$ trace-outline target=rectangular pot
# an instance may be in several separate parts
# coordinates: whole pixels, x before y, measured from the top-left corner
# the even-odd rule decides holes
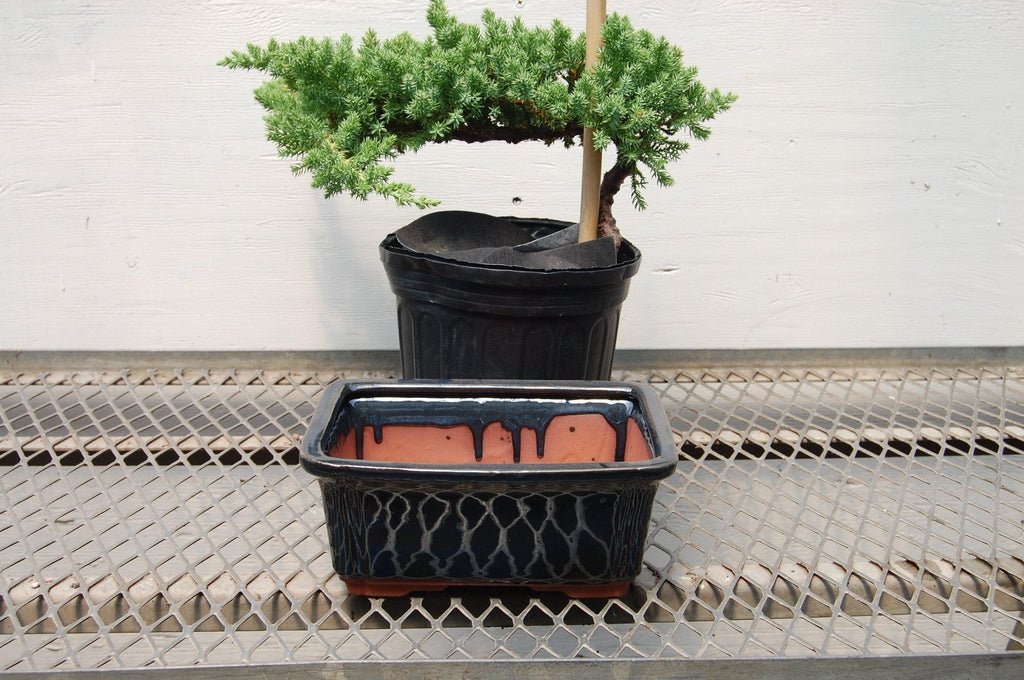
[[[462,585],[525,584],[537,589],[561,590],[572,596],[613,596],[623,594],[640,570],[657,482],[673,473],[677,456],[665,412],[652,388],[644,385],[609,382],[411,382],[333,384],[326,389],[302,445],[301,465],[320,480],[334,568],[354,594],[383,596]]]

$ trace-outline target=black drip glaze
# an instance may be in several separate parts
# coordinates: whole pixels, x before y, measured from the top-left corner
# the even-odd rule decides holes
[[[474,441],[474,450],[475,458],[478,462],[482,460],[483,452],[483,434],[487,424],[478,421],[474,421],[470,425]]]
[[[363,450],[364,428],[360,425],[354,427],[355,443],[357,458],[362,460],[363,454]]]
[[[601,414],[608,423],[615,431],[615,463],[621,463],[626,460],[626,438],[627,426],[629,422],[631,409],[622,402],[618,402]]]
[[[475,459],[479,462],[483,460],[483,430],[496,421],[511,434],[514,461],[519,464],[521,457],[521,435],[523,428],[533,429],[536,434],[538,459],[543,457],[546,431],[552,419],[560,415],[601,414],[616,433],[615,462],[624,462],[628,420],[637,409],[632,402],[623,400],[587,400],[556,402],[525,399],[496,399],[482,400],[457,398],[411,399],[388,400],[370,397],[351,400],[348,405],[347,419],[355,434],[356,458],[363,459],[363,427],[372,426],[376,443],[383,442],[383,425],[420,425],[442,427],[468,426],[473,434]]]

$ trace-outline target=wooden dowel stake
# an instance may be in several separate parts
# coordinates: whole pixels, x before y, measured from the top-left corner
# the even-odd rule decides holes
[[[600,198],[601,168],[601,152],[593,148],[593,129],[585,128],[583,134],[583,158],[581,196],[579,242],[594,240],[597,236],[597,228]],[[602,30],[606,15],[606,0],[587,0],[586,43],[586,57],[585,66],[587,70],[593,69],[597,63],[598,53],[602,44]]]

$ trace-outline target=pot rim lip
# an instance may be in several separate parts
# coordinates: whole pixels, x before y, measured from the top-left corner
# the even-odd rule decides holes
[[[638,247],[627,239],[622,238],[622,244],[632,249],[635,255],[625,260],[608,266],[558,269],[534,269],[526,267],[510,265],[472,262],[466,262],[429,253],[424,253],[409,249],[399,243],[396,235],[393,231],[387,235],[378,246],[382,257],[387,265],[386,256],[397,257],[414,260],[420,260],[467,269],[498,272],[521,273],[540,275],[582,275],[613,271],[618,271],[634,267],[638,268],[642,255]]]
[[[388,478],[413,481],[444,480],[511,482],[542,481],[592,481],[596,479],[617,479],[621,481],[655,481],[668,477],[674,471],[678,458],[673,437],[666,416],[655,391],[649,385],[618,381],[480,380],[404,380],[385,382],[346,382],[339,379],[326,387],[300,446],[300,463],[305,470],[320,478]],[[338,458],[328,456],[321,445],[329,426],[348,401],[358,398],[375,396],[442,397],[532,396],[542,398],[553,398],[568,391],[572,398],[609,398],[630,399],[638,406],[643,416],[651,439],[652,457],[643,461],[588,463],[533,464],[528,463],[502,464],[476,463],[457,465],[370,461]]]
[[[632,250],[633,256],[621,262],[597,267],[582,267],[570,269],[537,269],[509,264],[497,264],[482,262],[465,262],[433,253],[423,253],[403,247],[393,231],[380,242],[381,257],[385,251],[394,256],[412,258],[421,258],[429,261],[491,271],[520,271],[545,274],[572,272],[581,272],[577,275],[589,272],[608,271],[616,271],[635,264],[639,266],[641,254],[639,249],[627,239],[623,239],[623,244]],[[520,217],[513,215],[503,215],[497,218],[524,224],[554,224],[568,227],[572,222],[551,217]],[[443,210],[438,213],[460,213],[466,211],[458,210]]]
[[[505,273],[510,276],[521,275],[531,275],[539,278],[560,276],[583,277],[592,277],[611,272],[622,274],[622,278],[630,278],[638,272],[642,254],[639,248],[627,239],[622,238],[622,246],[631,249],[633,256],[609,266],[568,269],[535,269],[512,265],[464,262],[430,253],[424,253],[406,248],[398,240],[395,232],[390,232],[379,244],[379,256],[387,267],[393,258],[430,263],[437,267],[448,267],[464,271]],[[572,222],[553,218],[535,217],[502,216],[499,218],[514,222],[528,224],[551,224],[569,226]]]

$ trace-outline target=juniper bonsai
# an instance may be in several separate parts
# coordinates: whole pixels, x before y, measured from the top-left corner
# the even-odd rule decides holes
[[[329,196],[345,191],[363,200],[373,193],[389,197],[400,205],[433,206],[439,202],[418,194],[410,184],[392,180],[394,168],[385,162],[435,142],[539,141],[569,147],[579,142],[584,127],[593,127],[595,148],[615,147],[615,161],[602,178],[598,234],[619,237],[611,211],[615,196],[628,177],[635,208],[645,208],[643,192],[649,177],[664,187],[674,182],[667,169],[690,145],[678,137],[683,130],[699,141],[710,135],[705,123],[729,107],[736,97],[701,85],[694,67],[685,66],[681,50],[613,13],[606,21],[599,64],[592,70],[584,70],[585,40],[556,19],[549,28],[529,28],[518,18],[509,23],[486,9],[479,26],[459,22],[440,0],[431,0],[426,16],[434,34],[420,41],[405,33],[383,41],[369,30],[357,48],[348,34],[336,40],[303,37],[291,42],[269,41],[266,46],[248,44],[246,51],[235,51],[219,63],[225,67],[263,71],[272,77],[254,91],[256,99],[268,112],[265,118],[268,138],[277,144],[281,156],[297,158],[292,171],[312,174],[312,184]]]

